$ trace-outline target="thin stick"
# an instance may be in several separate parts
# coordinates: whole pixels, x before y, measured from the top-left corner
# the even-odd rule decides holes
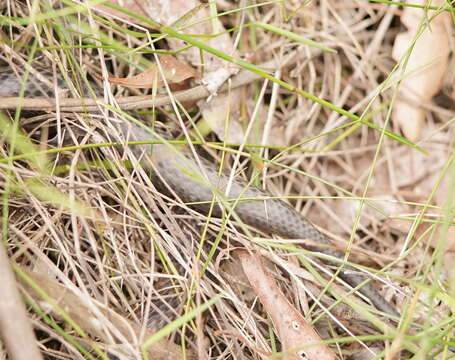
[[[0,110],[10,109],[14,109],[19,106],[24,110],[51,111],[56,109],[57,102],[55,99],[39,98],[28,98],[26,99],[18,97],[8,97],[1,100],[0,105]],[[129,96],[116,99],[119,106],[122,110],[127,110],[142,109],[165,105],[171,103],[171,97],[168,95],[157,95],[155,96],[145,95],[143,96]],[[60,98],[59,103],[60,111],[75,112],[84,112],[97,111],[99,108],[99,103],[105,103],[105,98]],[[175,92],[173,94],[174,99],[180,102],[191,102],[206,98],[212,95],[203,84],[187,90]],[[247,70],[243,70],[233,78],[230,88],[236,88],[247,84],[253,81],[261,78],[261,76]],[[283,65],[292,65],[302,58],[297,52],[292,52],[282,61]],[[265,63],[260,66],[263,68],[273,68],[281,64],[274,60]],[[220,88],[219,93],[227,91],[229,87],[225,85]]]

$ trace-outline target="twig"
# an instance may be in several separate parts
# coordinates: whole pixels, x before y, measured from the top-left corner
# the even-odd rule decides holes
[[[26,99],[18,97],[2,98],[0,105],[0,110],[10,109],[14,109],[20,106],[22,110],[54,111],[58,102],[54,99],[38,98]],[[166,105],[171,103],[171,97],[168,95],[161,95],[151,96],[145,95],[143,96],[133,96],[123,97],[116,99],[117,103],[122,110],[134,110]],[[96,111],[99,109],[98,104],[106,102],[104,98],[63,98],[58,100],[60,111],[77,112],[85,112]],[[204,85],[200,85],[187,90],[174,92],[172,96],[179,102],[190,102],[208,98],[211,94]],[[253,81],[261,78],[261,76],[246,70],[243,70],[233,78],[230,87],[226,84],[219,89],[221,93],[247,84]],[[303,57],[298,52],[292,52],[282,61],[283,65],[289,66],[294,64]],[[263,68],[274,68],[280,64],[274,60],[265,63],[260,66]]]

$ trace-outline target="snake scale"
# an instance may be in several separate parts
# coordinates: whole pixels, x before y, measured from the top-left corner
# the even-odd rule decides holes
[[[142,166],[151,167],[158,172],[160,176],[154,175],[153,180],[159,189],[171,190],[179,197],[186,202],[211,202],[216,188],[218,194],[224,194],[229,182],[229,178],[227,174],[220,173],[214,166],[207,161],[201,161],[197,163],[189,151],[180,149],[176,151],[166,144],[157,145],[135,145],[130,148],[136,156],[141,159]],[[317,245],[308,246],[309,249],[339,259],[344,259],[344,253],[336,249],[328,238],[314,227],[309,221],[287,203],[277,198],[272,198],[266,193],[255,187],[235,179],[230,185],[228,198],[233,199],[241,198],[256,199],[255,201],[241,201],[235,204],[235,213],[244,223],[264,232],[278,235],[286,239],[306,239]],[[360,287],[359,291],[368,298],[377,309],[393,316],[399,317],[397,310],[377,292],[369,281]],[[120,126],[122,134],[129,140],[147,141],[156,139],[149,131],[137,125],[129,123],[124,123]],[[0,74],[0,96],[7,96],[17,95],[21,85],[15,75],[9,72]],[[348,265],[344,265],[337,275],[352,286],[356,287],[365,282],[367,278]],[[25,94],[26,97],[34,97],[39,93],[35,87],[36,81],[28,83]],[[221,216],[221,210],[219,206],[214,206],[212,215]],[[209,205],[199,205],[198,210],[206,212]],[[59,85],[63,85],[63,81],[58,81]]]

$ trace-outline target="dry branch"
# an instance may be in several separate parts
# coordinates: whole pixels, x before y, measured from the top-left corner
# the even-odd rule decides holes
[[[37,98],[33,99],[25,99],[18,97],[8,97],[6,98],[1,98],[0,106],[0,110],[10,109],[14,109],[19,106],[24,110],[49,111],[54,111],[58,103],[60,111],[71,112],[83,112],[98,111],[100,103],[105,103],[105,98],[63,98],[56,101],[56,99]],[[151,108],[166,105],[172,103],[172,98],[180,102],[191,102],[206,98],[213,94],[203,85],[199,85],[187,90],[174,92],[172,96],[166,95],[160,95],[152,96],[148,95],[140,96],[131,96],[118,98],[116,100],[121,110],[133,110]],[[245,85],[253,81],[262,78],[258,75],[246,70],[244,70],[234,77],[230,86],[226,85],[220,88],[220,93]],[[282,62],[282,65],[288,66],[296,63],[301,57],[295,52],[290,52]],[[280,64],[275,61],[271,61],[261,65],[262,68],[269,68]]]

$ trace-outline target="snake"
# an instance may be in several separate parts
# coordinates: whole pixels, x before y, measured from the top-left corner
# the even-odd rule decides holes
[[[309,240],[311,245],[306,246],[308,250],[321,253],[329,257],[340,261],[325,261],[330,265],[336,267],[338,276],[366,297],[380,311],[396,319],[400,316],[396,308],[375,289],[370,278],[345,262],[345,253],[336,248],[330,239],[320,231],[308,220],[288,203],[240,179],[231,179],[227,173],[219,171],[213,163],[195,156],[188,148],[175,148],[164,141],[160,144],[151,144],[129,145],[130,150],[140,161],[141,166],[152,169],[157,173],[152,176],[152,181],[159,190],[172,193],[187,203],[193,203],[198,211],[218,217],[223,216],[223,209],[235,214],[241,222],[262,232],[276,235],[285,239],[302,239]],[[164,140],[144,126],[124,120],[119,127],[121,134],[130,141],[155,141]],[[0,96],[17,96],[21,87],[18,77],[11,72],[0,73]],[[36,81],[29,81],[25,88],[24,97],[35,97],[42,91],[35,88]],[[229,202],[221,201],[223,193],[226,198],[237,200]],[[216,206],[209,206],[214,198],[218,200]],[[58,86],[64,86],[64,80],[57,80]],[[41,76],[48,76],[44,72]]]

